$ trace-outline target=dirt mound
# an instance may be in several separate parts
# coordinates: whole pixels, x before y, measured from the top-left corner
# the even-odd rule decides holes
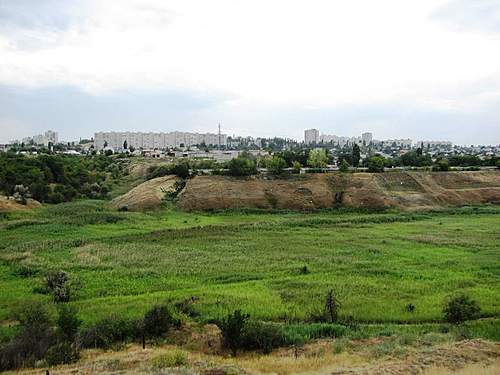
[[[37,201],[33,199],[27,199],[27,201],[26,205],[21,204],[17,202],[16,201],[13,197],[0,196],[0,212],[14,211],[23,210],[27,210],[35,208],[41,206],[40,202]]]
[[[261,177],[237,178],[222,176],[200,176],[189,180],[180,198],[179,206],[186,211],[199,210],[245,208],[306,210],[341,206],[357,208],[394,208],[411,209],[430,208],[451,205],[460,205],[490,203],[500,203],[500,173],[496,171],[479,172],[388,172],[381,174],[362,173],[350,174],[315,174],[295,176],[285,179],[277,179]]]
[[[179,179],[175,176],[165,176],[149,180],[135,187],[125,194],[118,197],[111,201],[111,207],[118,209],[126,207],[131,211],[139,211],[157,208],[161,204],[166,192],[173,190],[174,184]]]

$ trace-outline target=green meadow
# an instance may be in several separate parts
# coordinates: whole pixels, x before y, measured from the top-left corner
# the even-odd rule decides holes
[[[325,211],[307,213],[241,211],[206,213],[184,213],[171,208],[163,208],[152,213],[110,212],[101,201],[80,201],[44,207],[30,212],[5,213],[0,219],[0,322],[10,321],[17,306],[24,301],[36,299],[50,301],[52,297],[36,292],[49,270],[66,270],[79,286],[71,304],[77,305],[85,325],[114,314],[126,317],[139,317],[155,303],[175,302],[196,296],[195,308],[201,321],[217,319],[238,308],[261,320],[300,324],[323,307],[327,290],[333,289],[341,303],[340,316],[370,327],[375,326],[417,324],[422,327],[441,323],[443,305],[447,298],[463,292],[477,301],[490,328],[475,325],[490,332],[484,336],[500,339],[500,286],[500,208],[491,206],[460,208],[421,213]],[[405,307],[409,304],[416,306],[412,313]],[[0,329],[6,334],[8,324],[2,324]]]

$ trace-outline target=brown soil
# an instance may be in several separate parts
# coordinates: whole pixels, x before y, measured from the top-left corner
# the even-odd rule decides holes
[[[213,354],[206,354],[184,347],[187,358],[187,363],[185,368],[155,369],[151,366],[155,358],[180,349],[178,347],[161,345],[155,346],[148,345],[144,351],[139,345],[128,345],[120,351],[86,350],[78,363],[51,368],[50,374],[148,374],[155,373],[201,375],[227,375],[270,374],[289,375],[293,374],[312,375],[354,374],[359,375],[378,374],[405,375],[425,374],[429,375],[474,374],[498,374],[500,370],[500,344],[477,339],[432,346],[407,347],[407,354],[395,357],[390,355],[379,358],[375,358],[365,351],[378,343],[376,338],[372,342],[352,342],[355,346],[350,351],[337,354],[332,353],[331,340],[323,340],[309,344],[296,356],[293,348],[277,350],[269,355],[254,353],[241,353],[235,358],[227,355]],[[45,368],[25,369],[15,373],[40,374]]]
[[[165,176],[149,180],[135,187],[125,194],[113,199],[110,204],[112,208],[118,209],[127,205],[129,211],[139,211],[158,208],[159,207],[166,192],[171,191],[175,182],[179,179],[174,176]]]
[[[378,174],[363,173],[349,174],[315,174],[296,176],[285,179],[276,179],[260,177],[238,178],[223,176],[200,176],[189,180],[186,187],[180,196],[179,206],[186,211],[200,210],[246,208],[307,210],[340,206],[358,208],[390,208],[415,209],[474,204],[493,203],[500,204],[500,171],[475,171],[473,172],[389,172]]]
[[[349,374],[364,375],[372,374],[376,375],[389,374],[394,375],[433,374],[437,373],[444,374],[453,374],[459,371],[463,374],[476,374],[478,369],[489,371],[491,374],[500,372],[500,344],[485,341],[477,339],[458,342],[448,345],[420,350],[410,354],[406,358],[395,360],[390,360],[361,368],[339,369],[332,371],[331,374]],[[472,373],[466,370],[471,369]]]
[[[32,199],[28,199],[26,205],[16,202],[14,198],[10,197],[0,196],[0,212],[15,211],[24,210],[28,210],[41,206],[41,204],[37,201]]]

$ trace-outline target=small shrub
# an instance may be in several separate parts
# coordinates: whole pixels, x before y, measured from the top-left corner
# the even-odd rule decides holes
[[[186,162],[182,162],[180,163],[174,164],[174,165],[170,167],[170,174],[173,174],[183,179],[185,179],[189,177],[189,164]]]
[[[200,315],[198,311],[196,311],[194,304],[198,301],[198,297],[189,297],[191,298],[187,298],[175,303],[174,306],[178,311],[190,317],[194,318],[199,316]]]
[[[61,364],[65,364],[77,362],[80,357],[80,352],[75,344],[67,341],[62,341],[53,346],[49,348],[45,356],[45,359],[48,365],[53,366]]]
[[[297,161],[293,161],[292,164],[293,173],[296,174],[300,174],[300,171],[302,167],[301,163]]]
[[[343,159],[340,165],[339,170],[340,172],[345,173],[349,172],[349,163],[344,159]]]
[[[414,304],[410,303],[405,306],[405,310],[410,313],[413,313],[414,312],[416,307],[415,306]]]
[[[120,206],[118,209],[119,212],[127,212],[129,210],[128,205],[123,205],[125,206]]]
[[[229,172],[230,176],[248,176],[253,175],[257,173],[257,169],[256,164],[254,160],[248,156],[242,154],[236,158],[230,160],[228,164]]]
[[[303,275],[311,273],[310,272],[310,271],[307,265],[303,265],[305,266],[300,267],[299,272],[299,274]]]
[[[238,350],[242,347],[244,335],[243,336],[245,325],[249,317],[249,315],[241,313],[241,310],[237,310],[232,314],[230,314],[218,324],[222,332],[222,342],[224,347],[230,349],[235,357]]]
[[[122,343],[141,336],[142,330],[141,322],[130,319],[124,319],[117,316],[111,316],[100,320],[82,330],[80,334],[80,340],[83,347],[88,348],[102,348],[107,349],[113,344],[118,342]]]
[[[370,158],[369,158],[367,162],[368,172],[375,173],[384,172],[385,160],[383,157],[379,156],[374,156]]]
[[[180,321],[173,316],[170,310],[167,306],[163,305],[157,305],[147,311],[144,317],[144,332],[148,337],[155,338],[161,337],[165,335],[171,328],[180,326]]]
[[[81,320],[77,316],[77,311],[75,307],[64,304],[59,306],[59,314],[57,320],[58,333],[61,338],[66,341],[73,342],[75,339],[79,328],[81,324]]]
[[[61,270],[49,272],[46,276],[44,286],[40,291],[53,294],[54,302],[58,303],[69,302],[71,298],[72,292],[72,287],[68,273]]]
[[[54,331],[52,327],[53,320],[51,314],[46,306],[39,302],[30,302],[23,304],[17,313],[17,318],[20,323],[20,329],[17,335],[8,343],[0,347],[0,371],[10,370],[22,367],[32,366],[44,357],[48,349],[53,343],[55,339]]]
[[[340,303],[336,296],[335,296],[334,292],[331,288],[327,294],[325,301],[325,313],[328,317],[329,318],[331,323],[337,322],[338,318],[338,311],[340,307]]]
[[[274,155],[272,159],[268,161],[267,166],[269,172],[273,175],[281,175],[284,171],[284,170],[287,166],[287,164],[285,160],[279,156]]]
[[[278,325],[271,323],[265,323],[257,321],[247,321],[245,324],[242,334],[242,348],[249,350],[261,350],[264,354],[268,354],[275,348],[284,344],[284,340],[282,331]]]
[[[187,365],[188,361],[188,357],[186,352],[177,350],[176,351],[158,356],[152,359],[152,367],[156,370],[161,370],[167,368],[178,367]]]
[[[443,310],[444,318],[447,322],[455,324],[459,324],[467,320],[472,320],[478,318],[480,314],[480,308],[476,302],[467,296],[462,294],[451,299],[447,302]]]

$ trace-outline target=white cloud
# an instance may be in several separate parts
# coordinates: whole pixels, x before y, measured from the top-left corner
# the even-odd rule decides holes
[[[179,0],[88,0],[68,9],[72,22],[61,29],[21,26],[0,34],[0,83],[33,87],[52,85],[74,85],[98,96],[117,89],[175,89],[224,92],[238,103],[326,108],[333,108],[344,105],[395,101],[414,102],[424,106],[444,108],[477,108],[498,98],[500,85],[492,88],[487,96],[476,95],[460,102],[451,91],[453,87],[471,85],[492,77],[500,77],[500,39],[498,35],[457,32],[443,27],[434,21],[432,15],[447,2],[443,0],[402,1],[398,0],[359,0],[343,1],[321,0],[215,0],[211,1]],[[23,48],[30,37],[39,42],[40,48]]]

